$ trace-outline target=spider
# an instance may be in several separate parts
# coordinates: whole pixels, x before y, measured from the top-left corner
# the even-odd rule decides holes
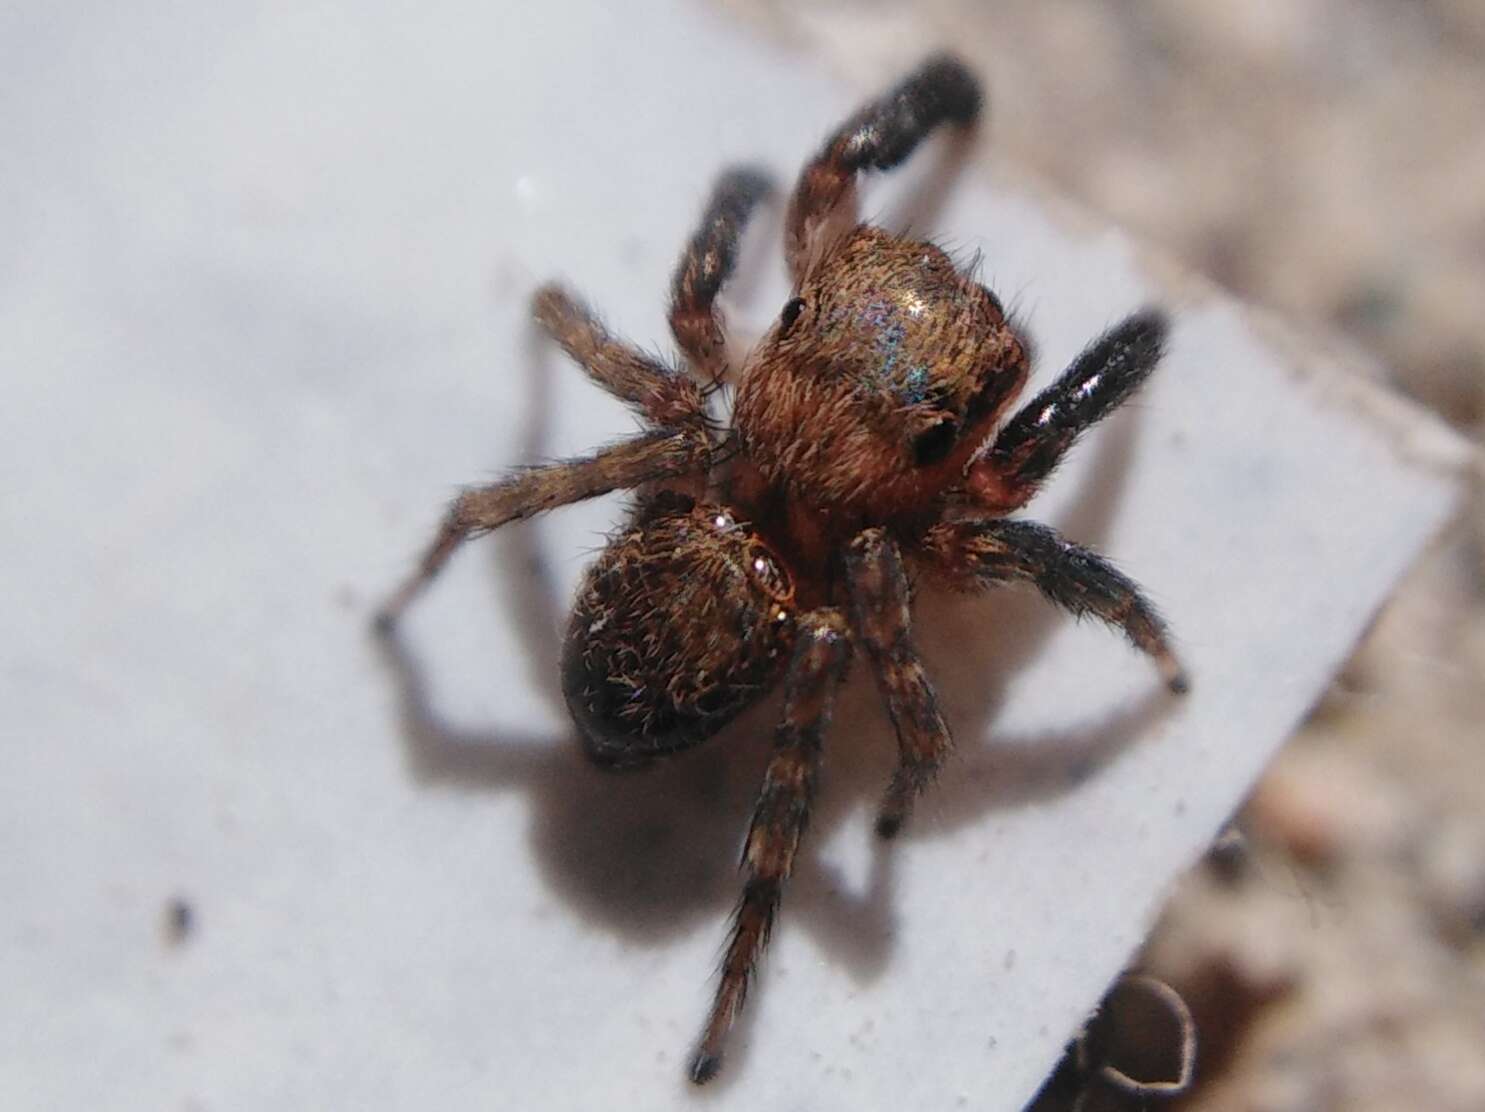
[[[584,457],[528,468],[457,496],[419,565],[377,615],[384,632],[465,540],[543,511],[615,490],[636,490],[637,506],[581,581],[561,657],[562,688],[588,757],[603,769],[637,769],[702,743],[782,681],[784,706],[743,850],[744,881],[712,1006],[688,1069],[693,1082],[712,1079],[770,933],[812,809],[833,700],[857,649],[864,650],[896,733],[899,756],[875,825],[881,837],[894,836],[951,751],[951,734],[910,637],[910,569],[953,589],[976,592],[1007,582],[1029,582],[1057,607],[1106,621],[1152,658],[1173,692],[1188,687],[1164,623],[1134,583],[1101,557],[1037,523],[1004,517],[1031,500],[1081,432],[1128,399],[1161,357],[1167,324],[1157,310],[1137,312],[1093,341],[1055,382],[1002,422],[1029,375],[1030,349],[994,293],[960,270],[940,248],[858,222],[856,183],[861,172],[893,169],[938,126],[971,127],[982,105],[978,82],[960,60],[936,55],[847,120],[806,164],[787,204],[784,247],[794,287],[775,324],[733,373],[716,298],[733,270],[741,231],[770,188],[764,175],[747,167],[724,172],[674,273],[668,319],[685,367],[666,366],[610,334],[581,302],[558,286],[544,286],[534,297],[535,319],[595,381],[640,412],[647,430]],[[730,429],[710,417],[712,386],[736,383]]]

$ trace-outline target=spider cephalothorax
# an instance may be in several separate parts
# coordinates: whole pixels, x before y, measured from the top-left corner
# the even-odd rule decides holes
[[[900,239],[872,226],[859,226],[831,245],[801,282],[799,291],[746,365],[739,383],[734,419],[740,446],[768,482],[798,501],[836,512],[857,513],[863,522],[885,522],[904,513],[919,514],[942,489],[961,481],[967,461],[982,444],[1004,406],[1024,382],[1028,367],[1025,350],[992,294],[956,269],[946,254],[931,244]]]
[[[1157,663],[1172,691],[1187,685],[1162,621],[1134,584],[1099,556],[1032,522],[1003,518],[1029,501],[1080,433],[1118,405],[1148,376],[1161,355],[1166,324],[1156,311],[1137,313],[1095,340],[1058,379],[1002,423],[1029,373],[1029,351],[997,299],[935,246],[856,223],[855,182],[860,171],[891,169],[940,124],[970,125],[980,109],[978,85],[959,61],[942,56],[929,61],[838,129],[804,169],[789,200],[784,243],[795,286],[776,323],[735,374],[729,366],[716,296],[733,269],[740,230],[768,189],[765,177],[746,168],[724,174],[674,276],[670,319],[687,371],[662,365],[609,334],[582,304],[556,286],[535,295],[536,319],[596,381],[641,412],[648,430],[593,455],[525,470],[457,497],[423,560],[379,615],[385,629],[466,538],[556,506],[622,488],[638,491],[634,517],[611,540],[580,586],[562,660],[563,690],[590,757],[603,768],[636,768],[702,742],[782,680],[785,707],[743,855],[746,878],[714,1004],[689,1071],[697,1083],[712,1077],[769,932],[809,816],[834,695],[857,649],[868,659],[897,735],[900,763],[884,798],[876,829],[894,835],[951,750],[950,732],[911,641],[908,567],[955,590],[978,590],[1015,580],[1032,584],[1052,603],[1114,625]],[[719,435],[700,382],[737,382],[731,429]]]

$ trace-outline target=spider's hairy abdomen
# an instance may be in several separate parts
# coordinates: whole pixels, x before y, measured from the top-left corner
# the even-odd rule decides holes
[[[965,466],[1024,382],[1029,367],[1025,348],[991,293],[959,272],[941,249],[863,225],[841,238],[801,282],[799,295],[748,363],[739,386],[734,419],[740,443],[752,466],[791,498],[869,525],[929,509],[940,493],[962,481]]]
[[[644,516],[610,542],[580,588],[566,639],[562,667],[563,692],[591,757],[606,768],[634,767],[695,744],[712,735],[772,686],[793,642],[795,609],[792,578],[772,552],[725,508],[671,496],[652,505]]]

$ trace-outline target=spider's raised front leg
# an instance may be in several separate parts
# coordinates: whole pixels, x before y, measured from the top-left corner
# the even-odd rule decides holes
[[[1022,407],[1002,428],[988,451],[972,465],[965,482],[969,494],[976,505],[997,513],[1010,512],[1028,503],[1081,433],[1127,400],[1152,372],[1161,357],[1167,330],[1166,319],[1156,310],[1145,310],[1128,318],[1093,341],[1055,382]]]
[[[876,830],[882,837],[894,837],[909,813],[914,799],[932,780],[952,749],[952,737],[938,706],[936,695],[910,640],[910,590],[897,545],[882,529],[872,528],[858,535],[847,549],[846,560],[853,629],[866,648],[898,739],[900,762],[880,809]]]
[[[715,999],[690,1067],[690,1079],[699,1084],[712,1079],[720,1068],[725,1038],[742,1006],[758,960],[768,940],[783,891],[810,815],[820,764],[822,737],[827,728],[835,693],[850,666],[851,645],[845,621],[837,611],[826,609],[804,616],[786,680],[783,718],[774,735],[774,749],[747,836],[743,858],[747,881],[736,913]]]
[[[715,305],[716,297],[735,269],[740,237],[757,204],[772,192],[772,183],[765,173],[747,166],[727,170],[718,180],[699,225],[677,264],[673,278],[669,321],[673,334],[697,376],[709,382],[725,381],[727,374],[725,339],[722,318]]]
[[[786,218],[785,247],[790,270],[797,283],[807,269],[815,235],[844,204],[853,206],[845,214],[855,224],[854,187],[859,171],[891,169],[902,163],[933,129],[946,122],[969,126],[977,117],[982,102],[978,82],[962,62],[948,55],[932,57],[895,87],[851,116],[827,141],[819,153],[804,167],[791,198]]]
[[[1171,691],[1182,694],[1190,688],[1187,675],[1172,649],[1166,624],[1135,583],[1100,555],[1069,542],[1047,526],[1020,520],[947,522],[930,528],[922,546],[935,572],[958,590],[975,590],[1017,580],[1035,585],[1047,600],[1079,617],[1090,615],[1122,630],[1132,644],[1153,659]]]
[[[422,588],[437,574],[455,550],[470,536],[489,532],[511,521],[535,515],[546,510],[616,490],[629,489],[651,481],[690,474],[704,474],[709,466],[710,445],[703,429],[661,429],[643,433],[585,457],[524,469],[498,482],[465,491],[451,503],[439,530],[417,567],[376,615],[379,628],[388,629]]]

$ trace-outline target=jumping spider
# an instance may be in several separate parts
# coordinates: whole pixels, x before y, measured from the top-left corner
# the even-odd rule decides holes
[[[1153,659],[1173,692],[1187,688],[1162,620],[1133,583],[1099,556],[1037,523],[1003,518],[1028,503],[1080,433],[1128,399],[1161,356],[1166,324],[1155,310],[1137,313],[1096,339],[1055,382],[1001,424],[1029,374],[1030,351],[997,297],[933,246],[857,222],[857,174],[896,167],[938,125],[971,126],[982,104],[978,83],[959,60],[936,56],[845,122],[804,168],[787,206],[784,246],[794,288],[776,323],[738,369],[730,430],[711,421],[705,384],[732,380],[716,298],[733,269],[741,230],[770,187],[756,170],[725,172],[673,276],[669,318],[686,370],[663,365],[610,334],[577,299],[554,285],[535,294],[535,318],[595,381],[642,413],[649,429],[588,456],[527,469],[457,496],[420,565],[379,613],[385,630],[466,539],[563,504],[618,490],[638,490],[638,508],[589,570],[578,592],[560,666],[565,697],[590,759],[606,769],[636,769],[703,742],[782,680],[785,706],[743,852],[745,880],[714,1002],[689,1070],[695,1083],[712,1079],[772,925],[812,808],[830,707],[856,647],[864,648],[896,732],[901,757],[876,821],[879,835],[893,837],[950,752],[952,737],[911,641],[909,568],[961,592],[1026,581],[1059,607],[1111,623]]]

